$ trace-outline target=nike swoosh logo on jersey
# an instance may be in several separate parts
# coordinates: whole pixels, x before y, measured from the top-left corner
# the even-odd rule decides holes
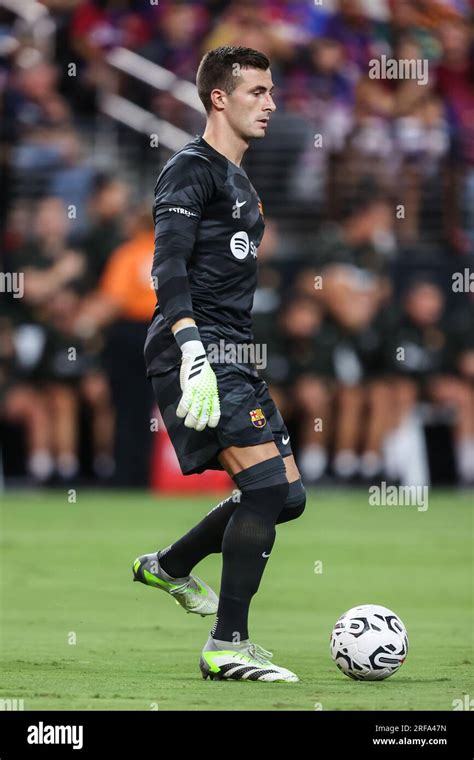
[[[238,209],[247,203],[247,201],[239,202],[238,199],[236,199],[235,204]]]
[[[288,435],[286,438],[283,435],[282,438],[282,444],[285,445],[289,442],[290,439]]]

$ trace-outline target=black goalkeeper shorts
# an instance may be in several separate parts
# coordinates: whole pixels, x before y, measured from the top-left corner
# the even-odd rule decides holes
[[[216,373],[221,411],[221,416],[217,427],[212,429],[207,427],[201,432],[184,427],[184,419],[176,417],[176,410],[182,395],[179,379],[180,365],[162,374],[152,376],[151,380],[155,396],[168,433],[176,453],[183,474],[199,473],[209,469],[224,470],[217,458],[218,453],[229,446],[246,447],[274,441],[282,457],[291,455],[292,451],[286,426],[279,411],[270,395],[266,382],[258,377],[254,377],[234,364],[211,365]]]

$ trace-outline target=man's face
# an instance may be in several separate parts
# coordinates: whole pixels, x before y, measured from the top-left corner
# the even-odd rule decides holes
[[[246,140],[253,138],[260,138],[265,136],[269,118],[276,108],[271,94],[274,88],[270,70],[263,71],[258,69],[241,68],[237,86],[230,95],[223,94],[222,101],[225,106],[225,114],[232,129],[241,137]]]
[[[430,283],[422,283],[410,291],[405,300],[405,307],[408,314],[415,323],[420,326],[429,326],[437,323],[442,314],[444,303],[444,298],[441,290],[437,286]]]

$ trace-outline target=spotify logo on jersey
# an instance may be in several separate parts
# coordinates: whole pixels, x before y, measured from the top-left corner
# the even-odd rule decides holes
[[[247,232],[243,231],[239,231],[234,234],[231,239],[230,244],[230,248],[232,253],[237,259],[242,260],[248,255],[250,246],[249,242],[249,238]]]

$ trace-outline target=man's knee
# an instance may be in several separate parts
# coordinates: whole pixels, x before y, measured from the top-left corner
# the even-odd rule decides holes
[[[242,492],[247,508],[260,513],[266,517],[270,515],[276,519],[284,506],[288,497],[290,486],[287,479],[285,466],[281,455],[258,463],[234,475],[234,481]]]
[[[305,509],[306,503],[306,491],[300,478],[299,479],[289,484],[289,488],[284,507],[278,518],[277,523],[285,522],[296,519],[302,515]]]

